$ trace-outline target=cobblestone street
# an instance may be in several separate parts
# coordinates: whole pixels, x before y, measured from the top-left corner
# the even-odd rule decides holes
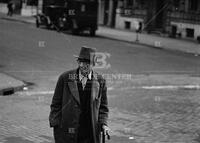
[[[49,109],[46,103],[50,101],[47,98],[51,96],[45,96],[29,97],[17,96],[17,94],[13,96],[4,97],[0,97],[0,105],[1,110],[0,112],[1,116],[0,129],[1,127],[0,134],[0,140],[1,142],[10,143],[16,142],[18,140],[19,143],[25,142],[30,143],[28,142],[41,143],[47,143],[52,142],[51,131],[48,124],[48,117]]]
[[[111,105],[109,123],[112,130],[112,138],[109,142],[126,143],[124,142],[137,143],[200,143],[200,111],[199,102],[200,104],[199,90],[190,90],[170,89],[166,90],[154,89],[153,91],[148,89],[130,89],[132,84],[129,80],[129,84],[124,85],[125,82],[114,83],[115,87],[122,87],[121,89],[117,88],[109,89],[109,95],[110,107]],[[48,124],[49,105],[51,101],[52,95],[28,95],[20,93],[17,93],[12,96],[0,96],[0,113],[1,117],[0,128],[0,137],[1,143],[53,143],[52,130]],[[124,88],[129,88],[128,90],[124,90]]]
[[[200,99],[200,90],[182,89],[139,89],[133,88],[133,83],[124,81],[119,84],[114,89],[109,92],[110,98],[110,106],[118,108],[113,109],[111,113],[111,124],[116,134],[125,136],[129,137],[133,136],[136,142],[141,143],[192,143],[200,143],[200,105],[199,107]],[[116,109],[121,109],[120,111]]]

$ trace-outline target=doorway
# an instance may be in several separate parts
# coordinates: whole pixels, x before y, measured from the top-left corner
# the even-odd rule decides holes
[[[104,1],[105,3],[104,16],[104,25],[107,25],[108,24],[109,10],[109,0],[106,0]]]

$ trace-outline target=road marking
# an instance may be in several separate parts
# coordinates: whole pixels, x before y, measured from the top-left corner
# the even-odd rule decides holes
[[[109,87],[106,89],[110,90],[114,90],[114,87]]]
[[[130,87],[118,88],[110,87],[109,86],[108,91],[117,90],[123,90],[136,89],[140,89],[155,90],[166,89],[166,90],[170,89],[168,90],[179,89],[185,89],[196,90],[200,90],[200,85],[158,85],[156,86],[136,86]],[[16,93],[20,96],[26,96],[39,95],[54,94],[54,91],[27,91],[23,92],[18,92]],[[43,100],[41,97],[39,100]]]
[[[145,89],[200,89],[200,85],[163,85],[159,86],[143,86],[140,88]]]
[[[175,89],[187,89],[196,90],[200,90],[200,85],[155,85],[151,86],[140,86],[124,87],[121,88],[117,87],[116,88],[112,87],[108,88],[108,91],[117,90],[122,90],[137,89],[145,89],[152,90],[159,89],[157,90],[162,89],[172,89],[170,90]]]
[[[39,95],[53,94],[54,94],[54,91],[28,91],[24,92],[18,92],[16,93],[20,96],[26,96]],[[42,100],[42,98],[41,98],[38,100]]]
[[[128,138],[130,139],[128,140],[133,140],[135,138],[132,136]]]

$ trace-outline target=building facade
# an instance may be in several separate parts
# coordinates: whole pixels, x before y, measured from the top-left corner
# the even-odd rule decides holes
[[[173,3],[173,4],[167,16],[170,22],[171,33],[173,37],[175,35],[177,36],[190,38],[194,38],[196,39],[199,35],[200,37],[200,1],[198,0],[176,0],[176,3]]]
[[[116,17],[116,11],[118,3],[118,0],[99,0],[99,16],[98,16],[100,26],[101,25],[103,25],[111,27],[115,27]]]
[[[13,3],[14,13],[16,14],[20,14],[26,16],[31,16],[36,14],[37,8],[38,3],[40,0],[0,0],[0,12],[7,13],[8,9],[7,8],[7,3],[10,1]]]
[[[142,23],[142,29],[147,31],[148,32],[156,32],[154,31],[168,33],[170,36],[177,37],[197,38],[200,34],[200,1],[198,0],[153,0],[149,1],[143,0],[119,0],[118,3],[116,11],[116,19],[115,23],[116,23],[115,27],[121,29],[126,29],[134,31],[138,29],[139,23]]]
[[[39,1],[40,0],[23,0],[22,3],[21,15],[28,16],[36,15],[37,13],[37,8]]]
[[[21,13],[22,5],[22,0],[0,0],[0,12],[5,13],[7,13],[8,12],[7,3],[11,1],[13,4],[14,11],[12,11],[16,14],[20,14]]]

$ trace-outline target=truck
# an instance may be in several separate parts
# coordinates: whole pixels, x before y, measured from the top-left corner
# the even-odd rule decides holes
[[[98,20],[98,0],[43,0],[41,10],[38,10],[36,17],[36,26],[39,27],[44,24],[47,28],[53,28],[59,31],[67,30],[71,30],[73,34],[78,34],[83,31],[89,31],[89,32],[91,36],[95,36],[98,25],[97,18]]]

